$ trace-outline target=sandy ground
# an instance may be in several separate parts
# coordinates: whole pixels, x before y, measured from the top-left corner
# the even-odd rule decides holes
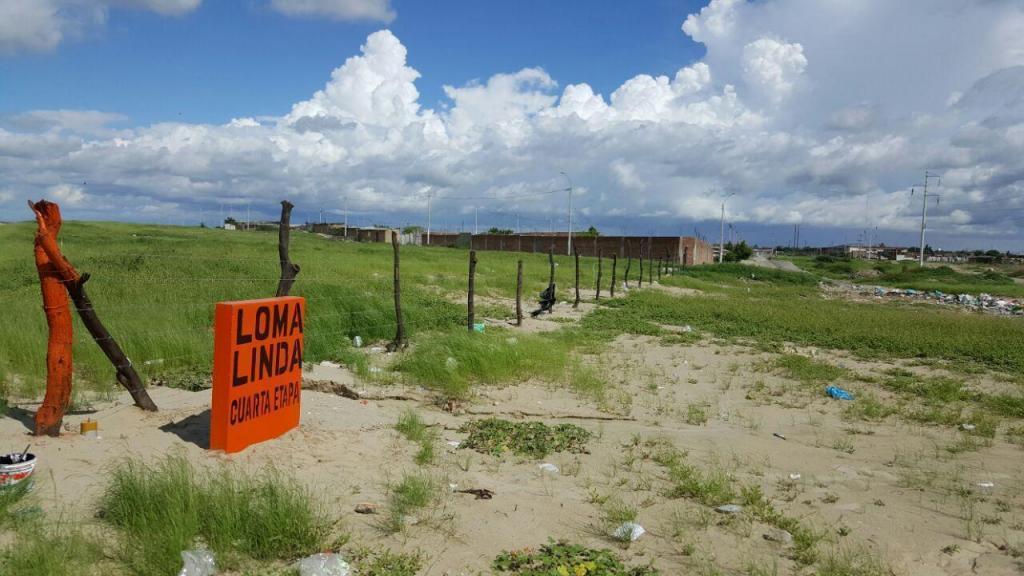
[[[772,529],[744,515],[724,516],[693,501],[665,497],[668,478],[644,451],[643,441],[658,439],[688,453],[687,461],[704,469],[721,469],[743,483],[761,486],[778,508],[827,533],[821,551],[868,549],[890,563],[897,575],[1020,575],[1022,566],[1009,552],[1024,545],[1024,452],[998,438],[991,446],[954,454],[944,449],[958,440],[958,430],[911,425],[892,419],[882,423],[848,422],[841,416],[843,405],[764,369],[769,355],[748,349],[707,343],[665,346],[655,339],[622,337],[603,356],[587,360],[598,364],[614,384],[601,402],[578,398],[568,390],[540,383],[485,389],[457,415],[439,409],[424,390],[363,384],[342,368],[311,366],[308,379],[340,382],[369,394],[405,394],[414,400],[361,401],[309,390],[304,391],[301,428],[232,456],[207,450],[210,393],[154,387],[151,392],[162,411],[152,414],[136,410],[125,396],[64,419],[70,431],[86,418],[100,421],[101,438],[92,440],[69,432],[57,439],[28,437],[32,405],[21,405],[0,421],[0,449],[20,449],[30,442],[41,459],[36,490],[48,512],[90,519],[110,466],[125,456],[154,457],[179,450],[201,465],[230,462],[251,468],[273,465],[316,489],[356,543],[425,551],[429,559],[423,575],[471,575],[487,570],[494,556],[504,550],[537,546],[552,538],[565,538],[592,546],[617,548],[630,562],[652,563],[667,575],[690,573],[712,566],[737,574],[750,565],[779,566],[779,574],[809,574],[789,559],[787,546],[764,538]],[[477,500],[466,494],[446,494],[441,504],[404,532],[390,536],[378,528],[381,516],[354,514],[353,507],[363,501],[385,507],[389,482],[414,469],[415,447],[391,429],[401,412],[411,406],[442,430],[442,457],[425,469],[446,485],[493,490],[493,500]],[[580,424],[596,434],[588,455],[556,454],[545,459],[561,468],[559,475],[540,472],[537,461],[514,457],[496,458],[450,447],[446,442],[460,440],[459,424],[488,415]],[[609,539],[596,499],[608,495],[639,507],[639,522],[648,533],[627,548]],[[889,367],[836,355],[827,358],[863,374]],[[686,422],[691,405],[702,407],[709,419],[703,426]],[[557,316],[527,322],[526,330],[541,330],[560,323]],[[993,482],[980,500],[966,497],[981,482]],[[559,306],[558,314],[575,317],[584,311]]]

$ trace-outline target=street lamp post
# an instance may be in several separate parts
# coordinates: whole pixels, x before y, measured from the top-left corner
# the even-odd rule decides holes
[[[722,199],[721,210],[720,237],[719,256],[719,264],[723,263],[724,253],[724,223],[725,209],[726,201],[736,193],[730,193]]]
[[[569,187],[565,190],[569,193],[569,201],[568,205],[569,209],[568,216],[568,247],[567,251],[568,255],[572,255],[572,245],[573,229],[572,225],[573,207],[573,185],[570,177],[564,172],[559,173],[566,178],[569,183]]]

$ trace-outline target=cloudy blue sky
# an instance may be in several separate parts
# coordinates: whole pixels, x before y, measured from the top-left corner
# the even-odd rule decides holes
[[[853,242],[875,227],[878,242],[914,244],[920,222],[920,188],[926,168],[942,177],[930,183],[941,198],[929,205],[929,242],[939,246],[1024,250],[1024,5],[1014,0],[743,0],[548,1],[484,2],[463,0],[0,0],[0,220],[25,219],[24,199],[45,197],[61,202],[68,217],[176,223],[214,222],[222,214],[271,218],[281,197],[296,202],[299,219],[338,218],[347,202],[352,223],[425,223],[427,195],[433,196],[433,227],[471,228],[477,212],[481,224],[528,229],[566,228],[566,175],[575,189],[576,224],[613,232],[716,235],[721,199],[729,194],[727,218],[743,238],[762,244],[787,244],[797,223],[807,243]]]

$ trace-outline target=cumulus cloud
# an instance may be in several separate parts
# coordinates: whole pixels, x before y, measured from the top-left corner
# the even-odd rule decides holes
[[[271,5],[275,10],[290,16],[313,17],[319,16],[337,20],[367,20],[389,22],[394,19],[395,14],[390,5],[390,0],[271,0]]]
[[[675,233],[684,222],[718,218],[719,191],[734,192],[728,216],[743,225],[795,223],[856,228],[873,225],[910,234],[918,224],[920,206],[908,194],[926,168],[942,174],[942,205],[931,208],[933,237],[1021,239],[1020,223],[1024,222],[1024,57],[1017,35],[1002,32],[1024,22],[1024,6],[1005,0],[969,4],[958,0],[823,2],[816,0],[714,0],[683,23],[683,32],[707,48],[701,61],[680,63],[674,74],[639,74],[605,95],[583,82],[563,86],[541,67],[497,71],[489,77],[443,87],[447,100],[436,110],[422,105],[416,83],[422,81],[399,38],[386,29],[370,35],[359,52],[340,64],[321,89],[275,117],[254,119],[241,107],[236,118],[222,125],[170,123],[124,128],[123,119],[102,111],[27,111],[0,118],[0,188],[20,196],[59,195],[82,212],[139,207],[123,217],[145,217],[144,207],[181,213],[249,202],[269,207],[286,195],[299,205],[339,206],[344,195],[353,211],[379,221],[422,213],[427,191],[433,193],[435,213],[453,219],[476,209],[515,214],[545,230],[554,205],[560,214],[562,198],[543,194],[566,187],[563,171],[574,179],[583,226],[620,223],[631,214],[637,232],[664,222]],[[946,49],[937,39],[955,36],[981,39]],[[913,22],[920,34],[904,34]]]
[[[168,16],[178,16],[194,10],[202,0],[4,0],[0,5],[0,54],[10,54],[23,51],[31,52],[52,51],[66,38],[77,36],[104,25],[110,8],[123,8],[145,10]]]

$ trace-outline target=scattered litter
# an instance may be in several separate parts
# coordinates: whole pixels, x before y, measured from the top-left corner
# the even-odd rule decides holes
[[[789,476],[790,480],[798,480],[802,477],[800,473],[790,473]]]
[[[326,360],[319,362],[319,366],[330,368],[341,368],[341,365],[337,363]]]
[[[849,392],[837,386],[829,386],[825,388],[826,394],[831,397],[835,399],[842,400],[853,400],[853,395]]]
[[[299,576],[348,576],[350,573],[350,567],[346,560],[339,554],[329,553],[319,553],[306,557],[297,563],[297,567],[299,572]]]
[[[976,296],[969,294],[947,294],[937,290],[925,291],[910,289],[891,288],[879,286],[865,286],[843,283],[834,283],[825,287],[874,296],[878,298],[897,298],[917,300],[927,300],[946,305],[954,305],[1000,315],[1024,315],[1024,299],[996,298],[989,294],[981,293]]]
[[[681,329],[681,332],[685,333],[689,333],[693,332],[693,330],[692,326],[687,324],[688,325],[684,325]]]
[[[550,463],[543,463],[537,466],[542,472],[546,472],[554,474],[558,474],[560,472],[559,468],[555,465]]]
[[[449,483],[449,488],[452,493],[454,493],[458,491],[458,484],[453,483]]]
[[[370,366],[368,370],[371,374],[381,373],[382,369],[378,367],[374,366]]]
[[[976,483],[979,488],[987,489],[991,489],[994,488],[995,484],[993,482],[989,481],[984,481]]]
[[[786,436],[780,433],[776,432],[777,433],[773,433],[773,436],[780,439],[785,440],[787,440]]]
[[[190,550],[181,552],[181,556],[183,563],[183,567],[177,576],[214,576],[217,572],[215,559],[211,551],[205,550]]]
[[[619,526],[613,531],[612,536],[617,539],[623,541],[628,541],[633,542],[639,539],[646,531],[641,525],[631,522],[626,522]]]
[[[781,543],[784,544],[792,544],[793,540],[791,533],[785,530],[774,528],[763,534],[763,538],[768,541]]]
[[[371,353],[380,353],[384,351],[384,347],[374,346],[369,349]]]
[[[159,365],[164,363],[164,359],[160,358],[156,359],[153,359],[144,361],[142,365]]]
[[[359,514],[363,514],[368,515],[377,513],[377,509],[375,504],[367,502],[363,502],[355,505],[354,511]]]
[[[461,445],[461,441],[456,440],[452,440],[447,442],[447,445],[454,448],[459,448]]]
[[[473,489],[468,489],[454,490],[454,492],[459,493],[470,494],[474,495],[476,500],[489,500],[493,498],[494,494],[490,489],[483,489],[475,488]]]
[[[354,347],[358,348],[362,347],[363,343],[363,341],[361,337],[357,335],[352,340]]]
[[[98,439],[98,422],[88,419],[80,423],[80,434],[85,437],[91,439]]]
[[[474,323],[473,325],[473,329],[475,332],[482,333],[485,331],[485,324],[483,323]]]
[[[716,511],[721,513],[734,514],[742,512],[743,508],[742,506],[734,504],[725,504],[715,508]]]
[[[961,425],[961,428],[966,431],[972,431],[976,429],[976,426],[973,424],[965,423]]]

